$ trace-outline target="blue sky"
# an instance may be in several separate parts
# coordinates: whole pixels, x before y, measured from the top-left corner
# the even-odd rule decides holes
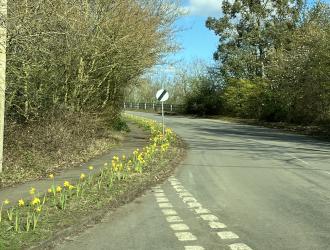
[[[169,58],[173,59],[172,58],[176,61],[180,61],[187,63],[194,61],[196,59],[201,59],[211,64],[213,60],[213,54],[216,50],[218,42],[218,39],[211,30],[209,30],[205,27],[205,23],[206,19],[210,16],[219,17],[221,13],[221,0],[183,0],[182,5],[185,10],[189,11],[189,14],[179,19],[176,24],[176,25],[184,30],[177,34],[177,41],[181,44],[182,50]],[[309,0],[310,4],[315,0]],[[325,2],[330,2],[330,0],[325,0]]]
[[[184,8],[189,14],[179,19],[176,24],[179,28],[183,30],[177,34],[177,40],[182,47],[182,50],[177,53],[174,57],[176,59],[188,63],[198,58],[207,61],[212,61],[213,57],[213,54],[216,50],[218,42],[218,39],[211,30],[208,30],[205,26],[205,22],[208,16],[219,16],[221,12],[221,0],[184,0],[182,4]]]

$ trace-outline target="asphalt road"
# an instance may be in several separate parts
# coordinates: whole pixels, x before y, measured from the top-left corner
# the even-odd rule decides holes
[[[283,133],[276,130],[246,125],[233,124],[218,120],[198,119],[179,117],[168,117],[165,122],[188,143],[187,157],[171,179],[135,201],[109,214],[104,221],[81,234],[64,242],[56,249],[139,249],[143,250],[156,249],[190,249],[275,250],[288,249],[311,250],[323,250],[330,249],[330,143],[322,142],[308,137]],[[152,114],[135,113],[145,117],[161,120],[160,116]]]

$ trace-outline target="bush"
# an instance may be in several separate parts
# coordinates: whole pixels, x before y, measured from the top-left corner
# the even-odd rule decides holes
[[[197,77],[192,80],[192,91],[187,94],[185,98],[184,104],[184,108],[185,112],[189,114],[193,114],[201,116],[210,115],[215,115],[220,113],[222,109],[222,101],[220,95],[220,91],[218,87],[210,78],[206,77]]]

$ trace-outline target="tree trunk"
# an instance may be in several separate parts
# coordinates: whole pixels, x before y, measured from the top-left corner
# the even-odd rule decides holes
[[[6,28],[7,10],[7,0],[1,0],[0,3],[0,16],[1,20],[0,29],[0,173],[2,172],[3,154],[3,147],[4,127],[4,121],[5,105],[6,73],[6,46],[7,32]]]

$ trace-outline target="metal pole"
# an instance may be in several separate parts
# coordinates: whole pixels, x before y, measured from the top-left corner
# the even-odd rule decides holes
[[[162,102],[162,120],[163,132],[163,136],[165,136],[165,125],[164,110],[164,102]]]

